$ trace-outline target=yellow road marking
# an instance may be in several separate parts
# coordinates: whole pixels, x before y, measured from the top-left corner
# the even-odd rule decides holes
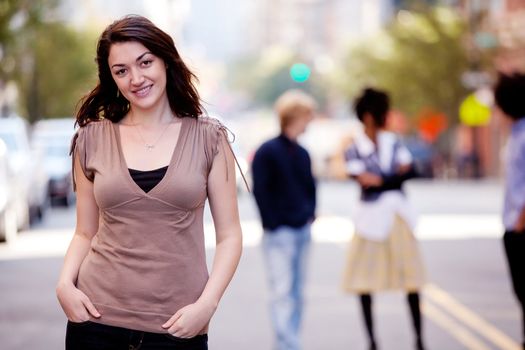
[[[508,336],[455,299],[443,290],[432,284],[425,285],[425,295],[433,302],[446,310],[458,320],[477,332],[495,345],[500,349],[505,350],[522,350],[521,346]]]
[[[482,341],[471,332],[459,323],[431,304],[429,303],[424,303],[422,310],[425,315],[435,323],[444,329],[469,350],[492,350],[485,345]]]

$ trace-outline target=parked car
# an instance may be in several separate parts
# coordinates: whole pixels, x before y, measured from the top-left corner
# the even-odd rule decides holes
[[[19,229],[28,227],[31,221],[38,218],[41,218],[48,204],[47,189],[48,178],[43,168],[42,158],[31,149],[29,141],[29,127],[27,122],[23,118],[14,115],[4,118],[0,118],[0,138],[4,141],[7,148],[7,155],[9,166],[13,174],[12,184],[16,188],[18,201],[17,206],[17,220]]]
[[[15,198],[12,183],[12,176],[7,157],[7,148],[4,143],[0,138],[0,242],[10,241],[17,235],[17,226],[15,202]]]
[[[52,203],[60,204],[68,206],[75,201],[75,194],[73,190],[71,174],[71,159],[69,155],[69,151],[71,140],[75,131],[74,128],[75,120],[72,118],[57,118],[38,121],[33,127],[33,131],[32,138],[33,148],[41,151],[44,162],[44,168],[49,179],[48,188],[48,195]]]

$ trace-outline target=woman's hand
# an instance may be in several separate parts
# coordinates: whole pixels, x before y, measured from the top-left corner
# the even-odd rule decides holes
[[[197,302],[186,306],[177,311],[162,327],[167,330],[173,336],[181,338],[192,338],[199,334],[206,326],[209,322],[216,309],[216,306],[199,301]]]
[[[518,217],[517,221],[515,225],[514,230],[517,232],[525,233],[525,208],[523,208],[520,213]]]
[[[525,219],[519,219],[514,228],[515,231],[518,232],[525,232]]]
[[[403,175],[407,173],[411,170],[412,166],[411,164],[405,164],[403,165],[399,165],[397,172],[399,175]]]
[[[88,321],[91,316],[97,318],[101,316],[88,297],[71,283],[67,284],[62,284],[57,287],[56,291],[58,300],[68,319],[72,322],[78,323]]]
[[[382,177],[373,173],[367,172],[365,172],[359,175],[358,175],[356,179],[363,188],[374,187],[378,187],[382,185],[383,181]]]

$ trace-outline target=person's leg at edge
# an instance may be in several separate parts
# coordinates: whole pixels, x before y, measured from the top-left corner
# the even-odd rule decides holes
[[[370,350],[376,350],[377,348],[376,342],[374,334],[373,324],[372,307],[372,295],[368,293],[364,293],[359,295],[360,302],[363,315],[363,318],[366,328],[369,339],[369,345]]]
[[[275,337],[275,346],[277,350],[298,350],[298,335],[293,326],[292,317],[294,306],[294,301],[292,296],[293,272],[293,258],[296,247],[293,233],[287,228],[280,228],[271,232],[265,232],[263,238],[263,249],[269,282],[270,296],[270,311]]]
[[[525,269],[525,232],[506,231],[504,235],[504,245],[509,269],[513,288],[516,296],[521,307],[522,313],[522,346],[525,350]]]
[[[416,290],[416,292],[407,292],[407,299],[409,306],[410,311],[416,339],[416,350],[424,350],[422,335],[422,320],[420,308],[420,301],[419,294]]]

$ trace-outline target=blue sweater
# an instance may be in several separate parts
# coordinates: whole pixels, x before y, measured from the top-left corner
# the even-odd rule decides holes
[[[290,140],[281,134],[281,135],[266,142],[256,151],[252,165],[253,191],[259,210],[263,227],[268,230],[274,230],[281,226],[301,227],[314,218],[316,202],[316,186],[311,170],[311,162],[307,151],[295,142]]]

